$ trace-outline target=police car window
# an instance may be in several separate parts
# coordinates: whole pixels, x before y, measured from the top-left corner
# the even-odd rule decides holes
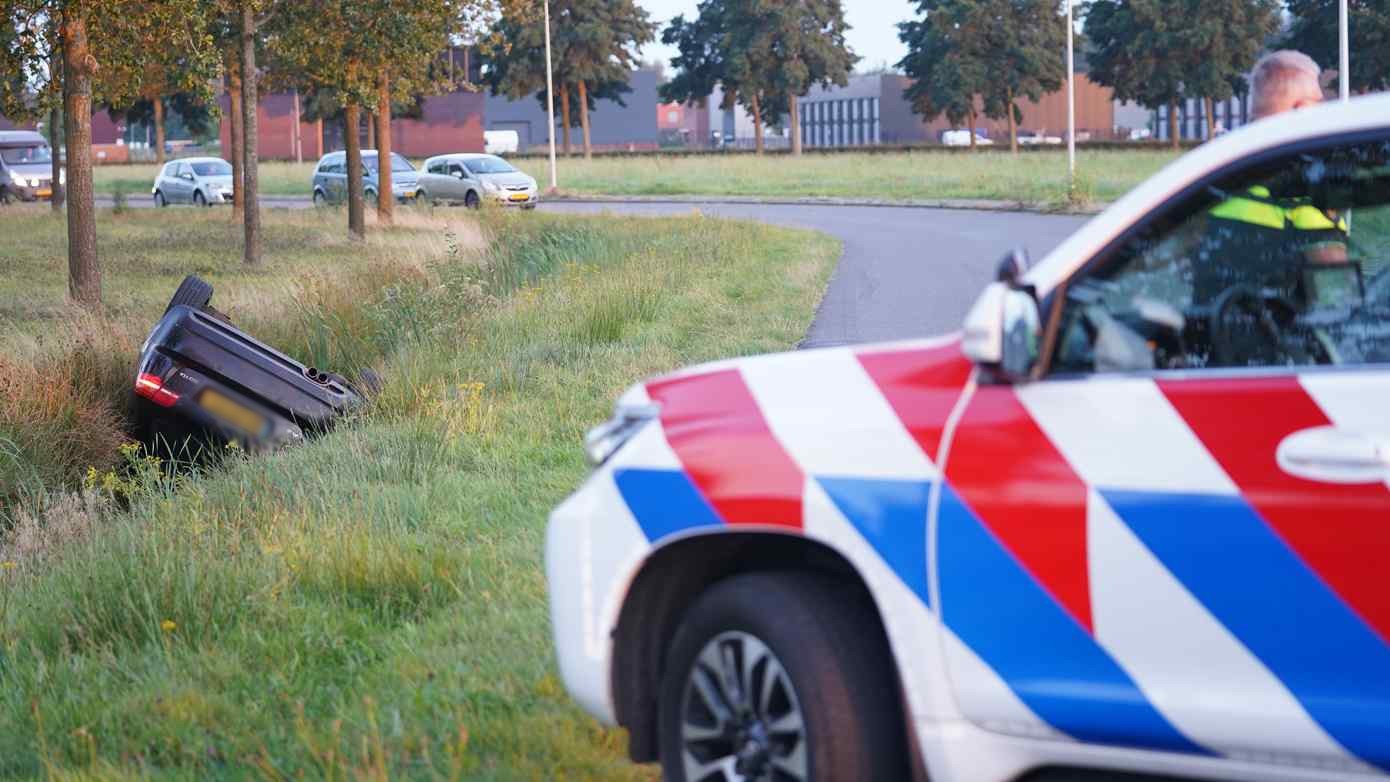
[[[1390,363],[1390,141],[1379,140],[1301,152],[1241,173],[1208,187],[1138,234],[1109,259],[1070,282],[1065,289],[1052,372],[1063,373]]]

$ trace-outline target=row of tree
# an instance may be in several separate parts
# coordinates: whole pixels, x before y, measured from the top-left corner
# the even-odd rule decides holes
[[[359,134],[364,106],[375,119],[379,174],[378,221],[392,220],[390,121],[394,110],[412,107],[422,95],[452,87],[440,56],[457,40],[478,35],[482,22],[508,10],[524,16],[535,0],[263,0],[0,0],[0,113],[15,119],[47,121],[53,149],[66,148],[66,198],[71,298],[89,306],[101,302],[101,277],[96,242],[90,121],[94,104],[123,112],[150,112],[156,128],[156,154],[162,159],[165,104],[210,107],[221,84],[229,97],[235,216],[244,222],[243,256],[246,264],[260,264],[261,238],[258,187],[257,97],[263,85],[306,93],[308,114],[342,117],[347,143],[349,233],[358,239],[366,233]],[[59,181],[55,154],[54,183]]]
[[[722,110],[742,106],[754,120],[756,151],[764,151],[764,127],[775,125],[789,117],[792,154],[802,154],[799,101],[814,86],[845,85],[858,58],[845,43],[847,29],[841,0],[701,0],[695,19],[676,16],[662,34],[662,42],[676,47],[678,53],[671,62],[678,73],[660,89],[663,101],[704,104],[719,86],[723,93]]]
[[[1191,98],[1204,101],[1209,133],[1215,133],[1213,104],[1246,92],[1246,77],[1262,50],[1274,46],[1302,50],[1327,67],[1336,66],[1338,37],[1337,0],[1131,0],[1091,0],[1077,6],[1084,18],[1084,39],[1077,44],[1093,82],[1113,88],[1117,99],[1169,107],[1170,137],[1176,147],[1180,142],[1178,106]],[[916,112],[930,119],[944,114],[952,124],[974,126],[978,115],[1009,121],[1011,147],[1017,151],[1018,99],[1036,99],[1061,87],[1066,76],[1062,55],[1067,35],[1063,5],[1057,0],[917,0],[918,18],[900,25],[900,36],[910,51],[898,65],[914,80],[906,92]],[[1390,89],[1390,0],[1355,0],[1351,5],[1352,85],[1361,92]]]

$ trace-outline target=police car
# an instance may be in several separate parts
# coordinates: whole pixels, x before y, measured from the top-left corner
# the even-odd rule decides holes
[[[1006,259],[957,334],[927,341],[760,356],[692,368],[633,387],[586,443],[596,471],[550,518],[546,555],[553,626],[563,680],[575,700],[601,721],[626,727],[634,761],[660,761],[669,780],[1011,780],[1042,770],[1253,780],[1371,780],[1390,771],[1390,96],[1320,107],[1258,123],[1202,146],[1139,187],[1031,268],[1018,256]]]

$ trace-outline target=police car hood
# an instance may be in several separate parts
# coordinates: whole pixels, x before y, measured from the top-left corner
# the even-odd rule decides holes
[[[854,474],[856,461],[886,441],[906,442],[905,434],[920,441],[923,451],[885,469],[911,471],[935,458],[935,445],[974,367],[961,351],[959,334],[941,338],[868,346],[827,348],[726,360],[695,366],[636,385],[623,396],[619,406],[650,405],[659,411],[659,426],[683,470],[695,476],[717,461],[719,475],[731,476],[732,483],[716,489],[731,495],[736,516],[742,496],[754,505],[744,509],[753,517],[765,511],[776,517],[776,502],[759,512],[760,498],[800,498],[800,477],[809,474]],[[730,469],[729,465],[744,464],[747,470]]]

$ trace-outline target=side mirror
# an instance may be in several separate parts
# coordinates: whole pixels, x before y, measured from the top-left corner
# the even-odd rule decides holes
[[[1027,255],[1017,250],[1001,261],[998,269],[1000,280],[989,285],[972,308],[965,322],[961,349],[976,365],[989,369],[999,378],[1012,382],[1027,379],[1038,361],[1042,329],[1038,304],[1032,290],[1021,284],[1022,273],[1027,267]]]

